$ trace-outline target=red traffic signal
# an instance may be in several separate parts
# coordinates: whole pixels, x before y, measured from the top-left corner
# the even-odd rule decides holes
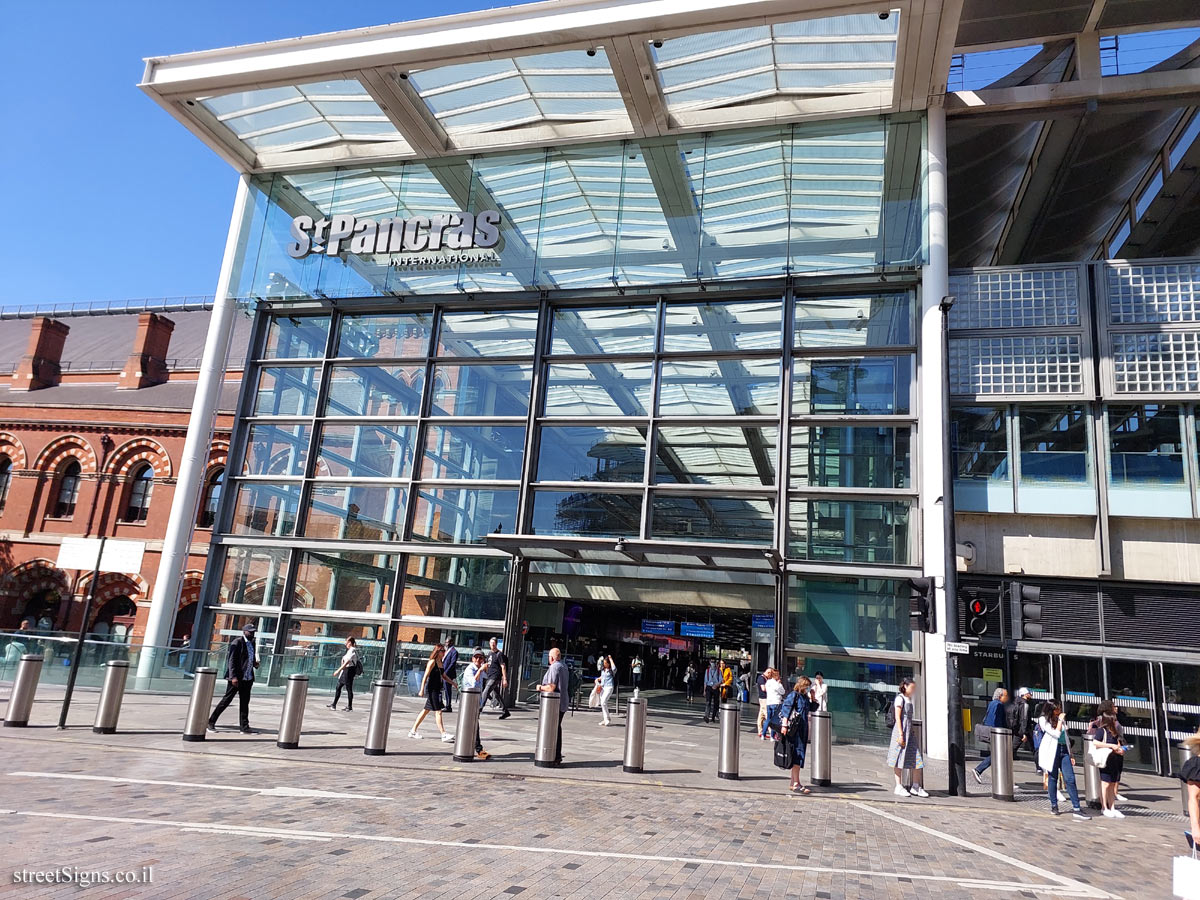
[[[970,611],[972,615],[979,616],[983,615],[986,611],[986,604],[983,600],[975,599],[970,603]]]

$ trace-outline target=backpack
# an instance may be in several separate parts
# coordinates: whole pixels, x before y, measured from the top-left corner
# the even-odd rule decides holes
[[[888,708],[886,713],[885,720],[886,723],[889,728],[894,728],[896,724],[896,704],[894,698]]]
[[[1035,752],[1039,750],[1044,734],[1039,722],[1034,727],[1032,735],[1032,741]]]
[[[364,672],[364,665],[361,656],[356,655],[353,672],[354,676],[357,677],[362,676]]]

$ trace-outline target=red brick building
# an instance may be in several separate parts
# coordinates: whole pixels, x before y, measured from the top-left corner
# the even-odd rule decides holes
[[[55,564],[63,537],[108,537],[146,542],[139,575],[102,574],[98,583],[89,631],[140,643],[158,564],[209,319],[201,303],[168,314],[71,310],[68,316],[0,320],[0,630],[13,630],[27,619],[37,631],[77,631],[92,573],[59,569]],[[242,334],[236,334],[205,474],[205,492],[197,522],[173,636],[176,641],[190,631],[206,559],[212,514],[223,483],[233,409],[240,381],[247,319],[239,317]]]

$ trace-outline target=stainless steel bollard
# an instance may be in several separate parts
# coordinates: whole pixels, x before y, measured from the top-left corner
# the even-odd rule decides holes
[[[809,742],[806,762],[810,765],[811,783],[818,786],[831,786],[832,754],[832,715],[827,711],[812,711],[809,716]]]
[[[475,757],[475,750],[479,721],[481,688],[462,688],[459,693],[459,704],[453,758],[459,762],[473,761]]]
[[[298,749],[308,688],[308,676],[303,674],[290,674],[288,678],[276,747],[283,749]]]
[[[1004,727],[991,727],[991,779],[993,799],[1014,802],[1013,753],[1013,735],[1011,729]]]
[[[644,698],[636,697],[627,701],[626,730],[624,746],[623,771],[627,773],[642,773],[644,765],[647,711],[647,703]]]
[[[205,741],[207,723],[211,708],[216,676],[216,669],[211,667],[200,667],[195,670],[193,689],[188,706],[182,738],[186,742]]]
[[[4,723],[4,727],[26,727],[31,713],[38,682],[43,665],[43,656],[39,654],[24,654],[19,661]]]
[[[385,755],[396,687],[395,680],[374,680],[372,684],[372,698],[364,747],[364,754],[374,756]]]
[[[1180,785],[1182,812],[1185,818],[1190,817],[1188,790],[1188,782],[1181,780]],[[1190,758],[1199,754],[1190,749],[1186,744],[1181,743],[1178,745],[1179,753],[1178,759],[1179,763],[1179,769]]]
[[[558,765],[559,748],[557,746],[557,733],[559,725],[560,694],[556,692],[542,692],[540,696],[539,711],[534,759],[535,767],[553,767]]]
[[[113,660],[106,664],[105,673],[93,728],[93,733],[104,734],[115,733],[125,688],[129,665],[127,660]]]
[[[724,779],[737,780],[739,776],[739,734],[740,704],[733,702],[722,702],[719,706],[719,722],[718,777]]]
[[[1101,797],[1102,785],[1099,768],[1095,765],[1090,752],[1091,741],[1084,739],[1082,751],[1085,789],[1085,801],[1087,806],[1093,809],[1100,809],[1102,805]]]
[[[923,739],[923,721],[914,719],[911,724],[909,741],[914,744],[924,752],[922,747]],[[914,783],[915,775],[916,770],[911,768],[902,768],[901,775],[901,784],[906,789],[911,789]],[[920,784],[921,780],[916,782]]]

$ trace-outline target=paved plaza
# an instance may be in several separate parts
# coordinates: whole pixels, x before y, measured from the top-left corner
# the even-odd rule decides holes
[[[353,713],[327,710],[324,696],[309,697],[300,749],[285,752],[274,745],[282,698],[256,696],[250,717],[257,734],[237,734],[235,709],[203,744],[180,741],[186,697],[128,694],[116,735],[92,734],[96,692],[78,691],[67,731],[55,730],[59,695],[47,685],[26,729],[0,729],[0,807],[6,871],[1,891],[13,896],[210,898],[557,897],[619,898],[796,897],[1170,897],[1171,857],[1180,851],[1182,823],[1177,782],[1133,774],[1125,784],[1125,820],[1052,818],[1027,760],[1017,763],[1018,803],[1000,803],[972,782],[968,799],[937,796],[945,787],[945,769],[929,769],[930,800],[896,798],[889,790],[882,750],[836,746],[832,786],[802,798],[788,795],[786,776],[771,765],[769,746],[743,732],[739,781],[716,779],[716,728],[694,716],[650,716],[645,774],[622,772],[623,717],[604,729],[593,711],[580,711],[564,721],[565,766],[555,771],[532,765],[535,711],[523,707],[505,722],[486,711],[481,735],[492,760],[457,764],[428,719],[419,742],[405,737],[417,707],[411,698],[397,698],[386,756],[368,757],[361,752],[370,699],[363,696]],[[39,885],[31,879],[66,867],[75,880]],[[89,879],[128,873],[140,883],[78,885]]]

